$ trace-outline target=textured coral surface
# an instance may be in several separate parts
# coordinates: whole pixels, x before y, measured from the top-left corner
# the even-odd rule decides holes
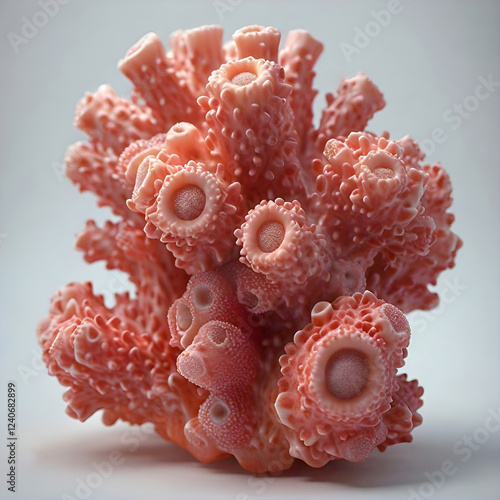
[[[221,27],[205,26],[172,34],[167,52],[156,33],[145,34],[126,54],[118,68],[134,84],[130,100],[118,96],[107,84],[86,95],[76,107],[75,125],[88,135],[88,141],[71,146],[66,157],[66,175],[83,190],[96,193],[99,205],[110,207],[117,217],[100,227],[90,220],[77,237],[77,246],[87,262],[105,261],[107,268],[126,272],[136,287],[136,294],[118,294],[113,308],[93,292],[91,283],[70,283],[52,297],[48,317],[40,322],[37,333],[49,371],[66,389],[67,414],[82,421],[101,409],[106,426],[121,420],[134,424],[153,423],[158,434],[184,448],[204,463],[232,456],[253,473],[288,469],[296,457],[317,468],[334,459],[364,461],[373,449],[411,440],[411,430],[421,423],[422,387],[400,372],[410,341],[410,327],[403,313],[437,306],[438,296],[429,289],[442,271],[452,267],[461,241],[451,230],[451,183],[441,164],[427,165],[417,143],[409,135],[397,140],[365,131],[368,120],[386,104],[380,91],[364,73],[341,81],[336,94],[329,94],[317,128],[313,125],[314,66],[324,46],[304,30],[290,31],[280,49],[280,32],[273,27],[251,26],[238,30],[224,46]]]

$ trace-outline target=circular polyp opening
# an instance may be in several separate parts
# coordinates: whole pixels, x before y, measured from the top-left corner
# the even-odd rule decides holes
[[[277,221],[269,221],[262,224],[257,233],[257,243],[260,250],[265,253],[270,253],[278,249],[284,240],[285,234],[285,230],[284,225]]]
[[[179,367],[182,374],[192,380],[199,380],[206,372],[205,365],[202,358],[196,355],[187,355],[183,353],[179,358]]]
[[[343,400],[348,400],[354,398],[360,394],[366,386],[368,379],[368,365],[366,357],[361,353],[352,349],[345,349],[334,353],[327,363],[325,373],[326,383],[328,391],[334,396]]]
[[[222,425],[228,418],[230,413],[229,407],[222,401],[217,401],[212,404],[209,411],[210,417],[214,424],[218,425]]]
[[[180,133],[178,134],[185,132],[186,128],[184,127],[186,126],[180,123],[178,123],[174,125],[171,130],[175,133]]]
[[[209,337],[215,344],[220,345],[224,343],[227,337],[226,332],[223,328],[219,326],[212,327],[209,333]]]
[[[373,172],[378,178],[383,179],[389,179],[394,177],[394,171],[390,168],[381,166],[374,169]]]
[[[249,72],[241,72],[232,78],[231,83],[234,85],[241,86],[245,86],[251,83],[257,79],[257,75],[253,73]]]
[[[172,197],[172,208],[173,212],[179,219],[189,221],[193,220],[200,216],[204,209],[205,208],[206,198],[204,191],[199,187],[195,185],[186,185],[177,190]]]
[[[243,293],[243,298],[242,300],[244,305],[249,309],[253,309],[258,306],[259,302],[259,300],[257,296],[253,293],[245,290]]]
[[[351,271],[347,271],[345,274],[345,286],[350,290],[354,291],[357,287],[357,283],[358,279],[356,274],[355,273]]]
[[[194,304],[197,309],[202,310],[209,308],[214,302],[214,297],[210,289],[205,285],[198,285],[194,290],[193,294],[193,298]]]
[[[410,332],[410,327],[407,319],[401,311],[397,308],[391,304],[383,304],[382,311],[389,320],[394,331],[398,333],[403,332]]]
[[[179,330],[186,331],[191,326],[193,318],[189,308],[184,302],[180,302],[177,307],[177,322]]]
[[[91,342],[98,340],[100,334],[98,330],[97,329],[93,327],[89,327],[87,330],[87,339]]]

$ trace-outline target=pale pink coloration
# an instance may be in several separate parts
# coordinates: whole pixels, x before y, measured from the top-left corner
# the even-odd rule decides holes
[[[199,420],[208,437],[213,440],[221,451],[233,453],[244,446],[251,439],[256,418],[254,386],[259,362],[258,354],[252,338],[245,332],[231,324],[220,321],[210,321],[202,326],[189,346],[177,359],[177,366],[180,373],[190,381],[211,391],[211,395],[200,408]]]
[[[236,292],[238,301],[243,305],[252,313],[261,313],[273,310],[282,300],[282,287],[280,283],[273,283],[268,280],[265,275],[254,271],[246,265],[236,262],[226,265],[221,271],[227,276]]]
[[[198,28],[187,30],[180,30],[175,32],[170,36],[169,41],[175,74],[185,82],[193,95],[199,95],[205,93],[205,88],[207,80],[213,70],[218,69],[224,61],[222,47],[221,48],[223,32],[221,26],[203,26]],[[186,114],[181,110],[181,116]]]
[[[386,102],[377,87],[363,74],[342,81],[335,96],[328,94],[318,129],[313,125],[314,66],[324,46],[304,30],[291,31],[279,51],[281,34],[276,28],[253,25],[237,31],[230,42],[223,45],[221,27],[207,26],[173,33],[168,53],[157,35],[149,32],[130,49],[118,66],[134,85],[130,101],[118,96],[106,85],[85,96],[76,108],[75,123],[90,139],[71,146],[66,157],[66,174],[80,189],[95,192],[99,205],[108,206],[120,220],[99,226],[91,220],[77,236],[76,244],[87,262],[103,261],[107,268],[127,273],[136,293],[115,294],[113,307],[93,292],[91,284],[69,284],[53,296],[48,317],[40,322],[37,332],[46,365],[66,388],[67,414],[84,421],[100,409],[107,426],[120,419],[135,425],[151,421],[159,435],[182,446],[204,463],[234,456],[245,469],[258,473],[288,469],[296,457],[317,468],[334,459],[365,460],[373,449],[411,441],[411,431],[421,423],[422,388],[399,372],[407,352],[411,328],[402,312],[435,307],[438,295],[428,289],[443,270],[451,268],[462,242],[451,230],[451,183],[440,164],[426,165],[418,144],[408,135],[396,141],[364,130],[369,120]]]
[[[148,155],[156,156],[162,149],[166,147],[167,139],[167,134],[160,133],[150,139],[135,141],[125,148],[120,155],[118,163],[118,170],[123,174],[124,172],[126,181],[130,185],[134,185],[136,182],[137,172],[140,164]]]
[[[280,393],[276,401],[276,407],[280,419],[289,429],[287,436],[291,444],[290,454],[314,466],[323,466],[327,461],[337,458],[343,458],[355,462],[366,459],[372,449],[384,442],[388,431],[381,417],[390,409],[396,384],[396,370],[402,366],[410,334],[409,326],[399,311],[379,300],[370,292],[337,299],[334,303],[320,302],[313,308],[311,316],[312,323],[296,334],[293,342],[284,347],[286,354],[280,360],[284,377],[279,383]],[[404,407],[404,401],[400,398],[397,403]]]
[[[345,136],[354,131],[362,131],[374,114],[385,106],[385,101],[381,92],[363,72],[350,79],[342,79],[335,96],[330,93],[326,95],[327,105],[322,114],[320,125],[318,130],[317,147],[322,149],[330,138],[334,137]]]
[[[185,290],[188,277],[183,271],[175,266],[172,255],[165,252],[162,246],[158,241],[147,238],[141,230],[130,226],[123,221],[116,223],[107,221],[103,228],[98,227],[94,221],[88,221],[85,228],[77,235],[76,248],[84,253],[84,259],[88,262],[105,261],[107,269],[115,269],[127,273],[131,282],[135,284],[137,291],[137,298],[133,300],[123,300],[115,307],[120,309],[121,314],[117,314],[118,317],[131,317],[139,325],[141,330],[148,332],[155,337],[160,337],[169,341],[170,333],[165,322],[165,317],[171,305],[178,296]]]
[[[258,203],[264,197],[272,198],[287,194],[299,195],[303,192],[296,150],[296,135],[293,125],[293,113],[286,99],[290,95],[292,88],[283,81],[284,71],[277,63],[251,57],[228,62],[210,76],[207,87],[208,96],[201,96],[198,101],[203,110],[207,113],[206,119],[210,128],[207,137],[207,143],[213,154],[224,159],[224,163],[244,188],[244,193],[250,205]]]
[[[391,403],[391,409],[386,412],[382,417],[382,421],[387,428],[387,436],[384,442],[378,445],[379,450],[384,451],[388,446],[403,442],[411,442],[413,438],[411,434],[412,429],[422,423],[422,416],[416,411],[421,407],[423,403],[421,398],[423,394],[423,388],[419,386],[417,380],[407,381],[407,374],[401,374],[396,377],[398,388],[393,395],[393,400]]]
[[[292,30],[288,35],[279,56],[279,63],[285,70],[285,82],[292,86],[292,91],[289,100],[294,116],[294,127],[296,131],[300,154],[306,154],[305,148],[309,145],[309,139],[313,132],[313,101],[318,92],[312,87],[315,74],[313,69],[323,50],[323,43],[313,38],[306,30]]]
[[[353,132],[345,139],[330,139],[325,146],[324,154],[327,160],[326,165],[316,161],[318,203],[315,208],[326,211],[319,215],[321,224],[329,235],[334,254],[370,264],[379,251],[389,253],[395,258],[401,255],[425,255],[435,241],[435,222],[426,213],[421,201],[429,176],[421,167],[404,164],[404,149],[396,142],[364,132]]]
[[[207,436],[215,442],[219,450],[233,454],[248,444],[256,430],[256,415],[253,390],[250,388],[246,391],[238,387],[232,387],[228,389],[213,393],[208,397],[200,408],[199,419],[201,425]]]
[[[92,191],[98,196],[98,206],[109,206],[116,215],[129,218],[141,224],[141,220],[135,217],[129,217],[130,212],[125,205],[130,189],[126,179],[119,174],[118,157],[111,153],[103,150],[95,143],[86,144],[79,142],[71,146],[66,153],[65,162],[65,174],[74,183],[78,185],[81,191]]]
[[[176,352],[170,348],[165,339],[155,340],[130,318],[122,314],[126,310],[123,306],[129,299],[125,296],[117,296],[119,315],[105,307],[102,297],[93,295],[91,284],[71,284],[63,288],[51,301],[50,318],[41,322],[37,330],[43,358],[48,366],[50,374],[57,376],[61,384],[69,387],[64,397],[69,415],[84,421],[98,410],[103,409],[103,420],[106,425],[112,425],[119,418],[132,424],[153,423],[157,432],[164,438],[175,442],[191,451],[196,456],[201,451],[186,440],[183,429],[189,419],[197,415],[198,409],[204,398],[192,384],[178,374],[175,366]],[[222,456],[221,451],[214,449],[211,455],[201,454],[197,457],[203,461],[211,461]]]
[[[235,232],[238,239],[237,244],[242,246],[240,260],[258,273],[264,274],[267,280],[272,283],[279,283],[288,302],[295,296],[299,287],[306,286],[312,278],[319,278],[325,282],[329,282],[329,257],[326,251],[326,241],[324,236],[315,232],[316,228],[306,224],[306,215],[298,201],[286,202],[279,198],[274,201],[263,201],[254,209],[249,212],[242,227]]]
[[[428,180],[426,190],[421,200],[421,205],[425,209],[424,217],[430,217],[435,225],[433,236],[435,242],[428,247],[426,252],[398,255],[396,259],[391,247],[384,249],[376,258],[374,264],[367,271],[367,286],[376,293],[396,305],[406,313],[418,308],[426,310],[437,306],[439,299],[437,294],[428,290],[427,284],[435,285],[439,274],[443,271],[454,266],[454,262],[457,251],[462,247],[462,241],[450,230],[455,216],[447,211],[452,202],[451,193],[451,184],[448,175],[441,165],[424,165],[423,170],[428,176]]]
[[[235,43],[237,51],[237,58],[242,59],[250,57],[272,61],[278,61],[278,52],[281,34],[275,27],[265,27],[257,25],[253,25],[237,30],[233,35],[233,39]]]
[[[179,372],[190,381],[206,389],[218,392],[232,387],[243,388],[252,385],[257,372],[258,360],[258,355],[252,339],[244,332],[232,324],[219,321],[210,321],[202,326],[196,335],[193,341],[179,357],[177,361]]]
[[[188,90],[186,80],[180,75],[176,75],[175,64],[172,58],[168,58],[161,40],[155,33],[149,33],[140,39],[127,53],[124,59],[120,61],[118,66],[121,72],[131,80],[134,85],[133,101],[138,102],[142,99],[151,111],[160,129],[165,131],[178,121],[187,120],[197,122],[200,116],[194,97]]]
[[[123,149],[132,142],[139,139],[148,138],[162,130],[153,118],[151,108],[142,107],[116,95],[112,88],[107,85],[103,85],[93,94],[88,93],[78,104],[75,113],[74,125],[88,135],[92,141],[98,144],[105,150],[110,149],[116,154],[120,154]]]
[[[240,183],[234,182],[228,185],[224,180],[222,167],[214,170],[202,163],[190,160],[186,165],[180,165],[177,160],[166,165],[167,175],[153,203],[145,210],[146,222],[145,232],[149,237],[158,238],[163,242],[176,258],[176,265],[191,274],[207,270],[225,262],[234,254],[234,244],[228,237],[234,230],[242,216],[245,206],[240,190]]]
[[[171,336],[171,344],[182,349],[187,347],[193,340],[202,326],[210,321],[224,321],[238,327],[245,327],[248,314],[238,301],[228,280],[220,273],[216,271],[208,271],[194,276],[190,279],[183,295],[175,301],[168,313],[168,319]]]

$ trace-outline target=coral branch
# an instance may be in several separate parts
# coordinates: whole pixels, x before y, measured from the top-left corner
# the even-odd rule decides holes
[[[199,111],[196,105],[195,99],[189,90],[186,80],[177,76],[173,61],[168,60],[163,44],[157,35],[153,33],[148,33],[129,49],[124,59],[120,61],[118,66],[121,72],[131,80],[134,85],[133,101],[138,102],[141,98],[147,104],[159,127],[158,132],[165,131],[177,122],[184,120],[196,123],[199,118]]]
[[[285,347],[286,354],[281,359],[283,377],[279,383],[280,393],[276,401],[276,408],[280,419],[289,429],[286,436],[290,442],[290,455],[303,460],[311,466],[320,467],[330,460],[340,458],[356,462],[366,459],[371,450],[384,442],[388,433],[382,417],[391,407],[395,383],[396,369],[402,366],[409,340],[410,329],[402,314],[395,308],[387,310],[384,302],[379,300],[370,292],[337,299],[334,303],[321,302],[314,307],[311,315],[312,323],[296,334],[293,342]]]
[[[311,146],[309,139],[313,131],[313,102],[317,92],[312,86],[315,75],[313,69],[323,49],[323,44],[314,38],[306,30],[295,30],[288,33],[284,46],[279,55],[279,63],[285,71],[285,82],[292,86],[292,91],[289,100],[294,116],[294,127],[296,131],[300,151],[304,154],[304,149]]]
[[[244,187],[244,192],[250,204],[256,204],[264,197],[272,198],[280,195],[299,196],[303,193],[296,151],[297,140],[293,125],[293,113],[287,100],[292,88],[283,81],[284,73],[280,66],[270,61],[249,57],[225,64],[210,76],[207,87],[208,96],[199,97],[198,103],[206,113],[206,120],[210,127],[207,138],[207,144],[214,154],[220,157],[223,164],[230,169],[234,176]]]
[[[78,104],[75,111],[74,125],[89,136],[91,143],[95,143],[105,150],[109,149],[118,155],[127,145],[136,140],[149,138],[162,130],[154,119],[149,109],[142,107],[116,95],[112,88],[108,85],[101,85],[95,94],[88,93]]]
[[[242,59],[250,57],[272,61],[278,61],[278,51],[281,35],[277,29],[272,27],[265,27],[257,25],[253,25],[238,30],[232,35],[235,42],[238,56],[234,59]]]
[[[321,150],[329,139],[347,136],[352,132],[363,131],[374,114],[385,106],[384,98],[380,91],[363,72],[350,79],[342,79],[337,91],[337,95],[327,94],[327,106],[323,111],[317,137],[317,147]]]

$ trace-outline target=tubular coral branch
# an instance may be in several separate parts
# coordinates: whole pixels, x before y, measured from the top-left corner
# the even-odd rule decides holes
[[[172,34],[169,39],[174,66],[177,75],[182,75],[193,95],[199,95],[204,93],[206,82],[212,71],[218,69],[223,62],[222,39],[223,32],[221,27],[217,26],[204,26],[189,30],[180,30]]]
[[[367,281],[370,288],[406,312],[416,309],[430,309],[437,306],[439,299],[437,294],[428,290],[428,284],[436,285],[439,273],[447,269],[454,267],[456,254],[462,245],[462,240],[450,230],[455,217],[447,211],[451,204],[451,184],[448,176],[442,167],[438,164],[433,166],[427,165],[422,169],[429,177],[427,188],[422,198],[422,205],[425,210],[424,216],[432,221],[435,228],[434,237],[429,244],[426,252],[403,254],[394,255],[394,249],[390,247],[382,251],[375,259],[374,263],[367,271]]]
[[[129,49],[124,59],[120,61],[118,66],[121,72],[131,80],[134,85],[133,101],[137,102],[142,98],[151,111],[159,128],[157,132],[164,131],[179,121],[185,120],[196,123],[199,118],[199,112],[194,98],[188,89],[186,81],[177,77],[173,62],[169,61],[165,52],[165,48],[157,35],[153,33],[148,33]]]
[[[133,142],[123,150],[119,158],[118,170],[124,174],[128,184],[133,186],[136,180],[137,172],[140,164],[147,156],[151,155],[155,156],[166,146],[167,140],[167,134],[158,134],[147,140],[140,140]]]
[[[228,280],[221,274],[215,271],[209,271],[195,275],[191,278],[182,297],[175,301],[171,307],[168,314],[169,325],[172,335],[171,344],[182,349],[190,345],[202,326],[209,322],[216,321],[223,321],[236,327],[248,333],[247,313],[236,300]]]
[[[191,161],[184,165],[172,165],[154,202],[145,212],[147,223],[145,230],[149,237],[158,238],[163,242],[176,258],[176,265],[191,274],[207,270],[228,260],[234,252],[234,243],[230,235],[242,217],[243,204],[239,183],[228,184],[224,182],[222,167],[213,172],[204,164]]]
[[[211,75],[207,87],[208,96],[201,96],[198,101],[206,115],[207,122],[210,127],[207,138],[207,144],[214,154],[220,157],[223,164],[233,173],[234,177],[245,188],[244,192],[250,204],[259,202],[264,197],[274,197],[285,194],[299,196],[303,194],[296,151],[297,140],[293,125],[293,114],[287,100],[292,88],[283,81],[284,72],[280,66],[270,61],[249,57],[227,63]]]
[[[268,281],[280,284],[285,294],[295,293],[296,288],[304,285],[313,277],[320,277],[325,281],[329,281],[328,266],[328,255],[326,251],[326,242],[323,237],[315,232],[315,226],[307,226],[305,213],[297,201],[291,203],[279,198],[273,202],[263,201],[246,216],[245,223],[235,233],[238,239],[237,244],[242,246],[240,260],[256,272],[264,274]]]
[[[139,139],[146,139],[162,131],[154,119],[149,108],[143,108],[123,98],[118,97],[110,86],[104,84],[93,94],[87,93],[85,97],[78,103],[75,113],[74,125],[87,134],[92,142],[97,144],[105,150],[110,149],[116,154],[120,154],[125,147],[132,142]]]
[[[313,131],[313,102],[317,92],[312,86],[315,75],[313,69],[323,50],[323,44],[314,38],[306,30],[292,30],[287,36],[284,46],[279,55],[279,63],[285,71],[285,82],[292,86],[292,91],[289,100],[294,116],[294,127],[296,131],[300,151],[304,154],[304,149],[310,145],[308,140]]]
[[[435,225],[432,219],[422,216],[424,209],[420,203],[429,176],[421,169],[405,165],[403,158],[403,150],[396,142],[366,133],[351,133],[347,139],[339,140],[332,139],[326,144],[324,153],[328,161],[317,178],[318,207],[327,207],[320,217],[321,228],[329,235],[336,254],[345,257],[354,255],[369,262],[375,255],[378,249],[390,244],[395,246],[393,251],[425,255],[434,240]]]
[[[134,424],[152,422],[160,435],[188,449],[196,455],[198,450],[187,442],[183,430],[187,420],[196,415],[203,398],[199,396],[194,386],[179,375],[175,368],[175,353],[165,341],[155,342],[148,333],[140,334],[134,332],[132,322],[124,322],[105,307],[101,297],[93,295],[91,285],[70,284],[54,296],[51,303],[50,316],[39,325],[37,333],[42,349],[43,358],[48,365],[50,374],[55,375],[63,385],[70,387],[64,397],[68,404],[67,413],[74,418],[84,421],[99,409],[103,409],[103,420],[106,425],[111,425],[119,418]],[[222,454],[218,452],[210,457],[210,461]]]
[[[342,79],[337,91],[337,95],[327,94],[327,106],[323,111],[319,128],[317,132],[317,147],[321,150],[329,139],[348,135],[352,132],[364,130],[369,120],[374,116],[375,112],[381,110],[385,105],[385,101],[380,91],[364,73],[359,73],[355,77],[348,79]]]
[[[131,224],[140,224],[142,220],[130,214],[125,204],[126,200],[129,195],[130,185],[120,171],[118,164],[118,159],[114,154],[99,150],[97,144],[84,144],[80,142],[71,146],[68,150],[65,157],[65,174],[72,182],[78,185],[81,191],[90,191],[96,193],[98,200],[98,206],[109,206],[115,214],[128,219]]]
[[[252,25],[238,30],[232,35],[235,42],[238,56],[234,59],[242,59],[250,57],[272,61],[278,61],[278,51],[281,34],[276,28],[270,27],[265,27],[257,25]]]

